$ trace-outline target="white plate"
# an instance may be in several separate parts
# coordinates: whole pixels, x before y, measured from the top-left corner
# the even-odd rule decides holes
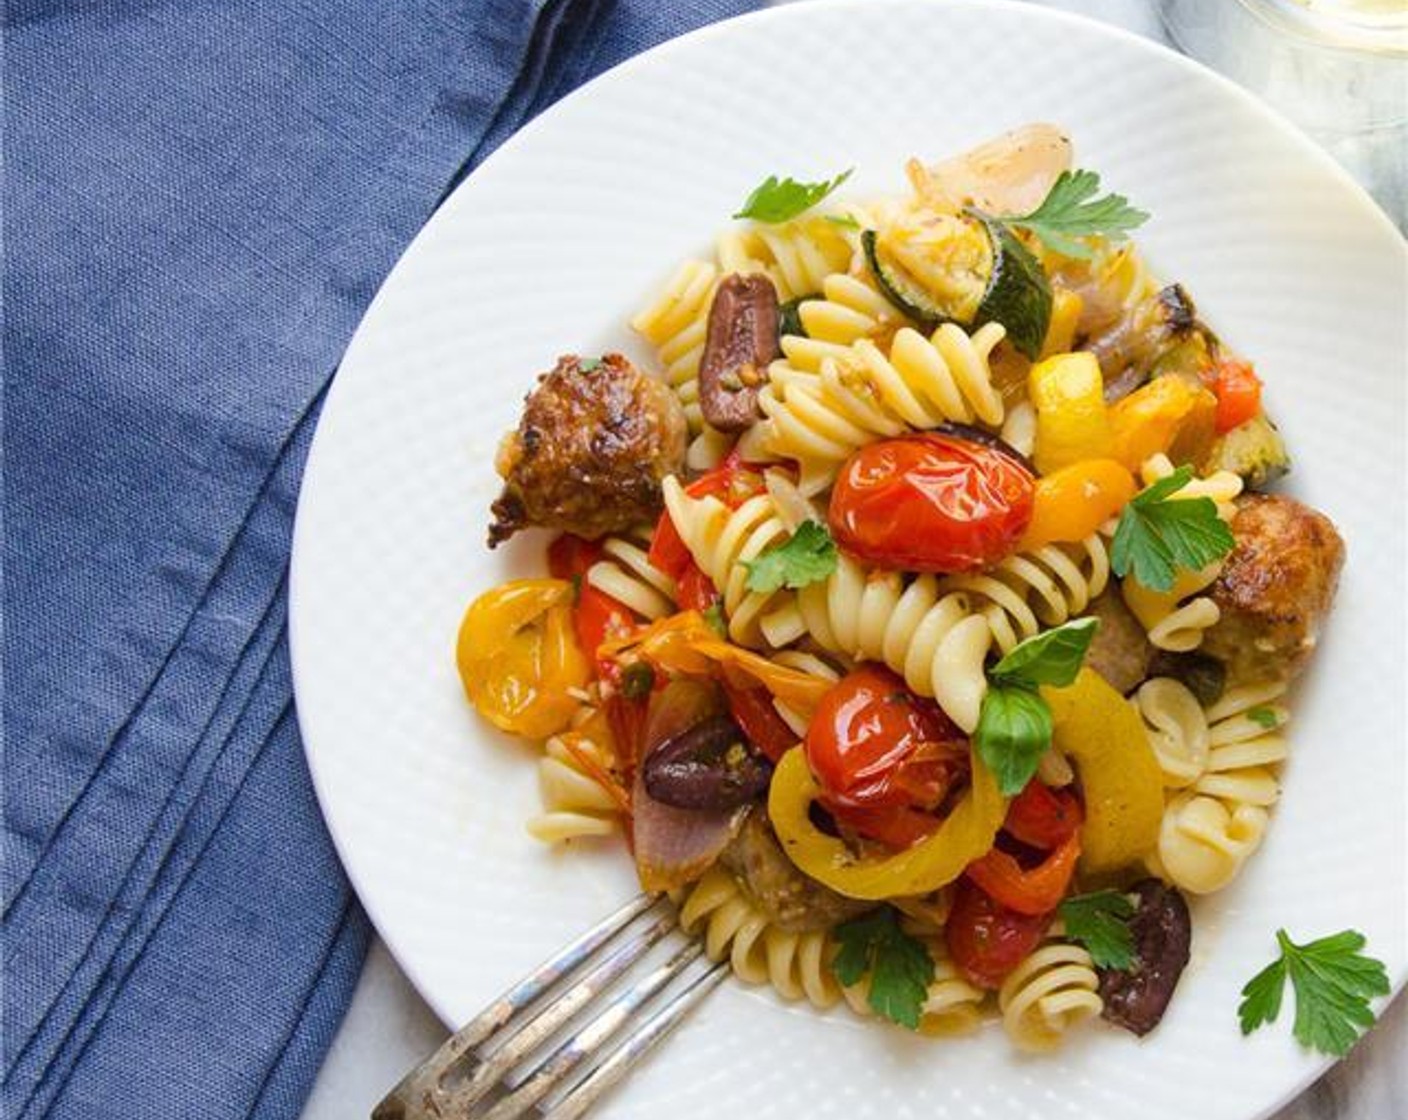
[[[621,347],[645,359],[624,322],[683,256],[703,250],[747,191],[769,172],[817,179],[854,164],[856,193],[901,187],[904,157],[946,155],[1028,119],[1061,121],[1076,140],[1078,159],[1154,215],[1139,239],[1163,277],[1184,281],[1215,328],[1256,361],[1297,463],[1292,491],[1330,513],[1348,539],[1349,563],[1318,662],[1293,699],[1292,757],[1269,839],[1235,887],[1197,907],[1194,960],[1160,1029],[1144,1041],[1108,1027],[1079,1031],[1061,1054],[1038,1059],[1016,1057],[998,1026],[959,1042],[930,1042],[729,984],[617,1095],[608,1111],[626,1117],[744,1115],[987,1117],[1248,1117],[1267,1114],[1325,1066],[1291,1042],[1288,1021],[1242,1040],[1234,1017],[1240,986],[1270,958],[1278,925],[1305,939],[1354,925],[1400,981],[1405,971],[1404,695],[1405,251],[1390,223],[1325,156],[1232,85],[1146,41],[1046,9],[997,3],[852,0],[771,10],[682,38],[614,70],[534,121],[464,183],[419,236],[376,299],[345,358],[322,415],[299,506],[293,565],[294,660],[300,721],[323,810],[358,893],[402,967],[447,1023],[462,1021],[531,965],[635,889],[619,849],[549,852],[523,832],[537,801],[531,749],[490,733],[463,702],[451,655],[460,613],[473,595],[537,562],[539,540],[489,554],[483,545],[488,504],[497,490],[490,457],[535,376],[562,353]]]

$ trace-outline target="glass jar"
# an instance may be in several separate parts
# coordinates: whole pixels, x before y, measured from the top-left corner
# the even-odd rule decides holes
[[[1408,0],[1160,0],[1161,16],[1171,38],[1180,49],[1251,90],[1327,149],[1376,198],[1402,230],[1405,226],[1406,182],[1408,175]]]

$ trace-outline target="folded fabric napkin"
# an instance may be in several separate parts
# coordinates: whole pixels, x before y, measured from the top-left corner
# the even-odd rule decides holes
[[[298,739],[286,649],[285,572],[298,481],[322,394],[364,308],[397,257],[454,181],[530,116],[594,73],[664,38],[755,5],[744,0],[287,0],[11,1],[6,10],[5,524],[4,1115],[12,1119],[295,1117],[351,993],[369,935],[319,819]]]

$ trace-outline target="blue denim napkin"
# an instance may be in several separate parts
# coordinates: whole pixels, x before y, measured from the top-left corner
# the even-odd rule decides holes
[[[745,0],[108,0],[10,0],[6,14],[4,522],[4,1113],[10,1120],[295,1117],[352,990],[369,936],[317,813],[297,734],[286,649],[285,567],[299,478],[323,391],[372,293],[450,185],[525,120],[590,75],[666,37],[754,5]]]

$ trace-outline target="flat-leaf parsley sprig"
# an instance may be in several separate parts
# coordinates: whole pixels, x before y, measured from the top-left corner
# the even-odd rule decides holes
[[[1058,914],[1063,922],[1067,937],[1082,944],[1088,950],[1095,967],[1122,970],[1130,968],[1134,958],[1134,941],[1129,923],[1137,910],[1128,896],[1112,888],[1066,898],[1058,907]]]
[[[848,169],[832,179],[811,183],[785,178],[780,180],[773,174],[756,187],[733,217],[737,219],[750,219],[769,224],[774,224],[788,221],[816,205],[842,185],[852,174],[853,169]]]
[[[1229,554],[1235,545],[1234,534],[1218,514],[1216,504],[1206,496],[1180,498],[1175,495],[1193,479],[1192,467],[1184,466],[1146,488],[1127,503],[1121,513],[1112,542],[1110,560],[1113,571],[1122,578],[1131,572],[1139,584],[1158,593],[1172,589],[1178,569],[1197,571]]]
[[[755,560],[742,562],[747,571],[745,584],[749,590],[766,593],[783,587],[798,589],[827,578],[837,567],[837,548],[827,528],[818,521],[808,520],[801,523],[795,532],[787,541],[764,550]]]
[[[993,773],[1004,796],[1019,794],[1035,773],[1041,757],[1051,743],[1054,728],[1050,708],[1037,689],[1042,685],[1065,687],[1075,681],[1098,626],[1098,619],[1082,618],[1037,635],[1017,645],[987,673],[989,686],[981,707],[973,742],[979,755]]]
[[[923,943],[901,929],[893,909],[885,907],[835,927],[834,934],[840,948],[830,967],[842,984],[849,987],[859,983],[869,973],[868,1003],[878,1016],[917,1031],[928,989],[935,976],[935,963]]]
[[[1377,1019],[1369,1004],[1373,997],[1387,995],[1390,987],[1384,963],[1361,953],[1367,941],[1359,931],[1346,930],[1303,945],[1293,943],[1283,928],[1275,933],[1281,956],[1246,983],[1238,1010],[1241,1030],[1244,1035],[1278,1018],[1286,981],[1289,977],[1296,1002],[1293,1035],[1303,1046],[1334,1056],[1343,1056]]]
[[[1100,183],[1099,175],[1092,170],[1062,171],[1040,205],[1028,214],[1017,216],[1004,216],[998,219],[1011,228],[1024,229],[1040,238],[1050,249],[1069,257],[1088,259],[1093,255],[1091,248],[1076,238],[1098,236],[1118,241],[1125,238],[1129,231],[1143,224],[1149,217],[1149,213],[1130,206],[1126,197],[1114,193],[1095,199]]]

